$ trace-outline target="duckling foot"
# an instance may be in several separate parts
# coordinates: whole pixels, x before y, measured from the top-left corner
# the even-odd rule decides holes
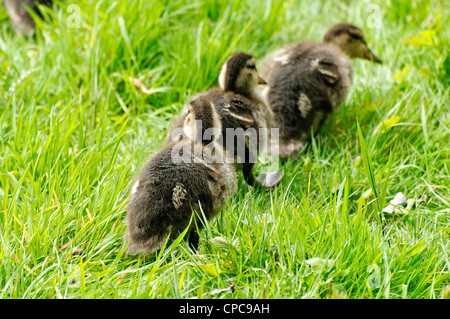
[[[279,185],[285,173],[281,172],[268,172],[267,174],[263,174],[256,177],[256,180],[263,186],[267,188],[273,188]]]

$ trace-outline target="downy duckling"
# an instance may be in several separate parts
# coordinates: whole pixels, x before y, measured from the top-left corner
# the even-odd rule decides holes
[[[263,100],[257,84],[267,84],[257,73],[255,58],[251,55],[242,52],[232,55],[222,66],[219,77],[219,88],[214,88],[197,95],[198,98],[205,98],[211,101],[215,107],[218,117],[221,122],[222,134],[219,140],[230,155],[234,154],[237,169],[242,170],[244,178],[248,184],[252,186],[275,187],[281,180],[282,174],[278,172],[271,174],[269,179],[254,178],[253,169],[259,151],[264,151],[270,136],[270,129],[273,118],[273,112]],[[170,139],[174,140],[185,138],[183,124],[188,113],[185,109],[175,122],[168,135]],[[262,134],[260,129],[265,129],[266,135]]]
[[[334,26],[326,33],[321,43],[317,43],[305,41],[287,46],[269,55],[263,62],[261,74],[266,78],[268,85],[264,93],[267,102],[272,109],[275,117],[273,126],[279,128],[279,141],[270,141],[277,145],[271,145],[278,151],[281,158],[296,158],[301,149],[311,140],[311,130],[316,133],[330,114],[338,108],[344,100],[352,81],[353,74],[351,58],[363,58],[378,63],[383,63],[380,59],[374,55],[368,47],[362,30],[352,24],[342,23]]]
[[[169,243],[188,227],[187,236],[190,247],[197,251],[199,239],[197,230],[202,228],[200,213],[200,208],[207,220],[211,220],[237,191],[237,178],[236,169],[242,165],[236,162],[236,148],[227,149],[222,136],[227,136],[226,128],[240,128],[266,126],[266,113],[271,111],[253,92],[258,82],[254,58],[246,54],[237,54],[230,57],[222,68],[220,82],[224,90],[213,89],[198,95],[191,101],[182,115],[177,121],[171,135],[176,137],[151,158],[149,162],[141,169],[132,185],[127,212],[127,254],[151,255],[162,246],[169,236]],[[255,184],[251,169],[253,163],[242,163],[247,182]],[[244,140],[245,149],[247,149],[244,133],[237,134],[238,142]],[[194,212],[195,222],[190,222]]]
[[[3,0],[7,11],[11,19],[11,23],[13,27],[16,31],[25,35],[30,35],[34,34],[35,30],[35,22],[31,16],[25,8],[27,6],[39,16],[42,17],[42,16],[38,9],[37,10],[36,2],[49,6],[52,4],[52,0]]]
[[[227,158],[227,154],[215,141],[216,136],[212,135],[209,140],[196,137],[203,136],[209,127],[220,127],[220,123],[215,115],[215,109],[212,103],[206,99],[197,98],[188,105],[189,116],[185,119],[190,121],[187,131],[189,138],[182,141],[169,142],[146,163],[137,175],[132,185],[127,211],[127,233],[125,241],[129,242],[127,253],[132,255],[139,254],[146,256],[152,255],[161,248],[169,235],[169,244],[188,227],[187,234],[189,245],[195,252],[198,248],[199,236],[197,230],[203,228],[201,214],[201,210],[207,220],[211,220],[224,206],[226,202],[237,192],[237,177],[234,165],[226,161],[222,163],[215,161],[216,157]],[[191,219],[194,214],[195,221]]]

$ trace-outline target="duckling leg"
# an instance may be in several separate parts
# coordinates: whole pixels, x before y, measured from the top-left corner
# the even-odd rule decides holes
[[[246,162],[247,163],[243,163],[243,175],[245,180],[249,185],[253,187],[262,185],[254,178],[253,171],[254,163],[250,163]]]
[[[199,235],[196,229],[193,229],[189,235],[188,241],[189,245],[189,246],[194,252],[195,253],[197,252],[199,243]]]
[[[243,175],[246,182],[252,187],[261,186],[261,185],[255,178],[253,174],[253,168],[255,164],[256,160],[256,156],[251,152],[247,144],[245,147],[245,155],[244,159],[245,159],[242,167],[243,171]]]

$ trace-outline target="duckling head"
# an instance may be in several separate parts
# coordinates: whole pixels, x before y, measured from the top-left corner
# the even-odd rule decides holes
[[[187,107],[187,115],[184,121],[183,128],[184,126],[187,136],[193,141],[205,144],[209,141],[213,141],[220,133],[222,127],[220,120],[214,105],[210,100],[202,97],[198,97],[192,101]]]
[[[382,63],[382,61],[368,48],[365,37],[363,31],[359,28],[353,25],[346,23],[341,23],[332,27],[325,35],[323,39],[324,42],[329,42],[333,43],[337,45],[343,50],[352,58],[361,58],[369,60],[378,63]]]
[[[245,53],[236,53],[228,58],[222,67],[219,77],[219,84],[222,90],[227,91],[231,91],[239,94],[248,95],[252,94],[254,89],[256,88],[258,84],[266,84],[266,82],[258,75],[256,67],[256,61],[253,56]]]

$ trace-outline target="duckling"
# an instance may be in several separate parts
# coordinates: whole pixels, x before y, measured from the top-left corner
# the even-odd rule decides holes
[[[35,31],[35,22],[31,16],[25,8],[27,6],[39,16],[43,17],[37,8],[36,3],[37,2],[48,6],[52,4],[52,0],[3,0],[7,11],[10,16],[12,25],[16,31],[25,35],[32,35]]]
[[[301,150],[310,140],[312,131],[316,133],[330,114],[340,106],[346,96],[352,81],[353,73],[351,58],[362,58],[378,63],[383,63],[368,47],[362,30],[355,26],[347,23],[341,23],[332,27],[325,35],[321,43],[305,41],[288,45],[276,51],[265,58],[262,67],[262,74],[269,84],[263,93],[275,116],[274,127],[279,127],[279,141],[272,140],[273,146],[278,152],[281,158],[296,158]]]
[[[190,103],[187,108],[189,115],[185,120],[189,120],[187,131],[189,139],[169,142],[146,163],[137,175],[132,185],[127,211],[127,233],[125,239],[129,244],[126,252],[131,255],[140,254],[144,256],[151,256],[164,245],[165,240],[169,237],[169,244],[188,227],[187,234],[189,246],[196,252],[199,242],[199,236],[197,229],[202,229],[201,217],[201,210],[207,220],[211,220],[224,206],[226,202],[237,192],[237,177],[234,165],[226,161],[222,163],[214,161],[214,155],[227,159],[227,154],[215,141],[214,135],[209,139],[199,139],[209,127],[220,127],[220,122],[215,114],[215,108],[209,100],[202,98],[197,98]],[[194,212],[195,222],[190,222]]]
[[[255,58],[251,55],[240,52],[229,57],[222,67],[219,76],[219,88],[214,88],[197,95],[198,98],[206,98],[212,101],[221,122],[222,131],[220,141],[229,154],[234,154],[237,170],[242,170],[244,178],[249,185],[271,188],[279,184],[282,177],[282,172],[275,172],[270,180],[259,179],[254,177],[253,170],[259,151],[264,151],[264,147],[267,143],[270,135],[270,128],[273,117],[273,112],[264,101],[257,84],[267,84],[257,73]],[[183,126],[188,113],[185,109],[174,123],[172,128],[169,132],[169,138],[176,140],[187,137]],[[261,129],[266,129],[267,135],[261,134]],[[237,140],[236,146],[233,142]],[[256,142],[251,145],[251,141]]]
[[[188,227],[187,234],[189,245],[195,252],[198,248],[199,236],[197,229],[201,230],[202,224],[190,223],[193,210],[196,222],[201,209],[207,220],[211,220],[237,191],[237,170],[240,166],[235,159],[239,155],[234,148],[227,148],[223,136],[229,137],[226,128],[242,128],[266,126],[267,111],[270,115],[270,109],[253,93],[258,81],[254,58],[246,54],[237,54],[230,57],[223,67],[220,76],[220,81],[225,90],[214,89],[198,95],[191,101],[172,129],[172,133],[176,138],[169,142],[144,165],[133,182],[127,212],[127,232],[126,239],[128,243],[127,254],[151,255],[161,248],[167,237],[171,241]],[[246,152],[243,167],[249,183],[255,183],[248,157],[253,153]],[[248,147],[243,134],[236,134],[238,141],[244,141],[246,151]],[[181,131],[180,135],[175,131]]]

